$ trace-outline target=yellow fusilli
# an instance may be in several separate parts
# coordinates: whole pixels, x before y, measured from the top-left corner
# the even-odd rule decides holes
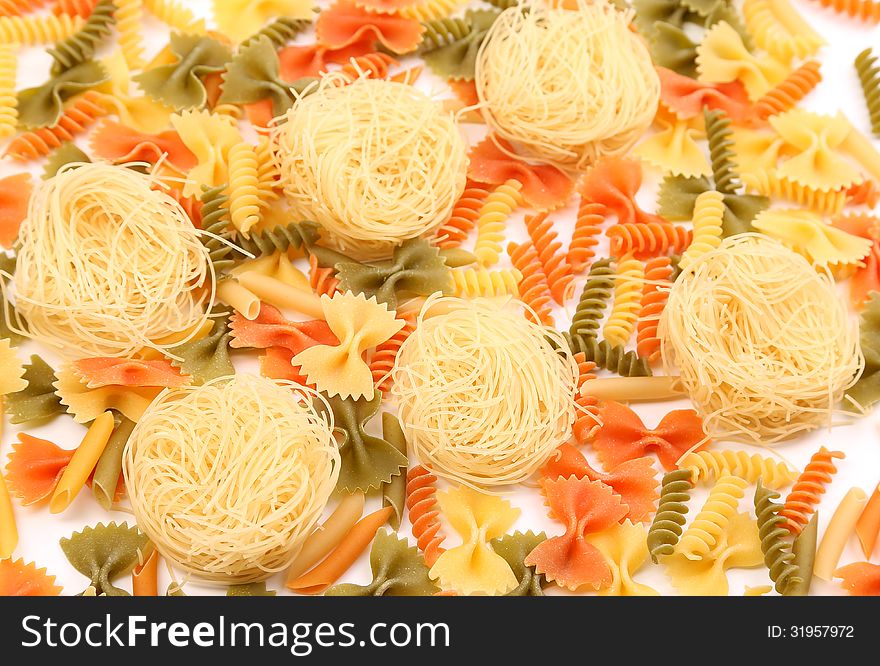
[[[480,210],[477,221],[477,237],[474,252],[482,266],[487,267],[494,265],[498,260],[502,251],[502,245],[506,223],[511,214],[520,204],[522,200],[521,193],[522,186],[519,181],[511,179],[496,188],[487,198]]]
[[[85,21],[81,18],[63,14],[59,16],[52,15],[0,17],[0,44],[16,44],[28,46],[51,44],[65,39],[82,29]]]
[[[0,46],[0,139],[15,135],[18,115],[17,110],[16,82],[17,70],[17,60],[16,51],[13,46],[5,44]]]
[[[783,462],[756,454],[751,455],[745,451],[725,450],[690,452],[679,463],[679,468],[691,470],[693,483],[708,482],[726,475],[738,476],[750,483],[756,483],[759,478],[765,487],[776,490],[793,483],[799,472]]]
[[[626,345],[633,333],[641,306],[641,301],[644,284],[644,264],[630,254],[623,257],[617,264],[614,292],[614,299],[611,311],[603,329],[604,338],[612,345]]]
[[[453,281],[453,294],[458,297],[474,297],[519,296],[519,283],[523,276],[517,269],[507,269],[489,270],[485,268],[468,268],[466,269],[457,269],[450,271]]]
[[[130,69],[142,69],[145,63],[143,56],[142,41],[142,10],[143,4],[142,0],[114,0],[117,30],[119,34],[119,44],[126,62]]]
[[[242,142],[235,145],[230,149],[228,166],[229,178],[229,200],[230,217],[235,228],[245,236],[249,237],[249,231],[260,219],[260,207],[258,169],[258,162],[256,150],[250,144]]]
[[[721,244],[722,236],[722,223],[725,207],[722,193],[712,190],[708,190],[700,194],[695,201],[693,215],[693,239],[681,258],[680,267],[685,269],[696,259],[706,253],[715,249]]]
[[[201,34],[206,33],[206,27],[203,19],[196,19],[192,12],[174,0],[144,0],[145,7],[159,20],[172,28],[186,33]]]

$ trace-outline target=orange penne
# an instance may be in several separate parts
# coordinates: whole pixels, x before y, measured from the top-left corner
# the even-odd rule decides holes
[[[134,567],[132,571],[132,588],[133,596],[158,596],[158,563],[159,555],[154,546],[144,562]]]
[[[867,503],[863,511],[856,524],[855,531],[866,559],[870,559],[880,531],[880,484],[878,484]]]
[[[367,548],[372,541],[378,529],[386,523],[392,512],[392,507],[385,507],[368,515],[362,519],[353,527],[335,550],[319,565],[307,573],[285,584],[289,589],[300,594],[319,594],[336,581],[354,562]]]

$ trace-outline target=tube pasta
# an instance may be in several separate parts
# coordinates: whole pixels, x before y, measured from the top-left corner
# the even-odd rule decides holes
[[[0,560],[6,559],[11,557],[18,543],[18,535],[13,508],[10,496],[2,473],[0,473]]]
[[[132,570],[132,592],[133,596],[158,596],[158,569],[159,553],[155,548],[151,548],[150,553],[143,562],[136,565]]]
[[[261,302],[259,297],[242,285],[237,280],[231,279],[219,281],[217,285],[217,299],[233,308],[248,320],[254,320],[259,314]]]
[[[293,287],[276,278],[249,271],[238,275],[238,281],[240,285],[254,294],[260,299],[280,308],[289,308],[313,318],[323,319],[324,316],[320,298],[312,292]]]
[[[94,420],[61,477],[50,500],[49,505],[51,513],[59,513],[65,510],[72,502],[82,488],[101,456],[110,438],[114,424],[112,412],[106,411]]]
[[[588,382],[584,382],[580,392],[583,396],[591,396],[600,400],[613,400],[618,402],[637,401],[667,400],[680,398],[684,395],[684,391],[679,382],[679,378],[675,376],[653,376],[651,377],[627,377],[594,379]]]
[[[832,580],[836,568],[847,541],[853,532],[857,522],[867,502],[867,496],[861,488],[851,488],[840,503],[831,518],[816,553],[813,571],[816,576],[826,581]]]
[[[880,531],[880,485],[878,485],[867,502],[864,510],[859,518],[855,528],[861,547],[866,559],[870,559]]]

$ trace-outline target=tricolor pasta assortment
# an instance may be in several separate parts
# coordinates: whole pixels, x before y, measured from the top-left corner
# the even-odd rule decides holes
[[[0,291],[0,399],[17,436],[0,463],[0,595],[184,595],[188,583],[227,586],[229,596],[271,594],[276,573],[291,593],[338,595],[542,595],[554,590],[609,595],[656,595],[639,572],[657,567],[679,594],[809,594],[815,577],[856,595],[880,594],[880,476],[846,492],[836,508],[822,496],[857,456],[820,446],[802,470],[785,458],[805,433],[861,418],[880,398],[880,185],[880,155],[867,135],[880,131],[880,71],[871,48],[859,53],[848,75],[859,85],[866,107],[822,116],[800,106],[834,72],[823,70],[822,49],[832,49],[788,0],[472,2],[397,0],[392,2],[216,1],[210,17],[169,0],[58,1],[0,18],[0,135],[18,172],[0,180]],[[52,572],[19,556],[40,525],[86,504],[131,514],[126,524],[106,519],[61,539],[62,554],[83,578],[80,589],[62,589]],[[51,65],[36,87],[18,89],[24,48],[46,49]],[[35,436],[50,420],[85,430],[77,447]],[[879,18],[867,4],[820,2],[830,10],[870,24]],[[632,406],[649,400],[664,416],[647,424]],[[745,591],[730,581],[727,569],[755,569]],[[368,552],[372,581],[346,574]],[[525,505],[548,514],[545,532],[527,520]],[[160,560],[166,563],[173,584],[160,590]],[[642,182],[662,181],[654,206]],[[847,562],[849,542],[857,543],[864,561]],[[153,37],[158,21],[169,34],[158,50]],[[424,69],[449,85],[418,83]]]

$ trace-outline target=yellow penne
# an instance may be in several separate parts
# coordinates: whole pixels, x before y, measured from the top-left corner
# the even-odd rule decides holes
[[[18,534],[15,521],[11,499],[9,494],[2,474],[0,474],[0,559],[5,559],[11,557],[18,543]]]
[[[82,488],[98,461],[112,433],[114,425],[113,415],[110,411],[106,411],[94,420],[63,473],[55,489],[49,505],[51,513],[60,513],[67,508]]]
[[[867,502],[867,495],[862,489],[853,487],[849,490],[835,511],[828,525],[815,557],[813,574],[825,581],[831,581],[843,550],[847,541],[854,531],[857,522]]]
[[[654,376],[650,377],[636,377],[602,378],[584,382],[581,388],[581,395],[590,396],[603,400],[613,400],[621,402],[634,401],[645,401],[675,399],[682,397],[685,393],[676,376]]]
[[[324,318],[320,298],[312,292],[293,287],[275,278],[253,272],[245,272],[238,276],[239,283],[262,300],[281,308],[288,308],[308,316],[320,319]]]
[[[238,312],[248,320],[254,320],[259,315],[260,309],[260,299],[252,292],[244,287],[238,282],[232,279],[226,279],[219,282],[217,286],[217,296],[218,300],[230,306]]]

